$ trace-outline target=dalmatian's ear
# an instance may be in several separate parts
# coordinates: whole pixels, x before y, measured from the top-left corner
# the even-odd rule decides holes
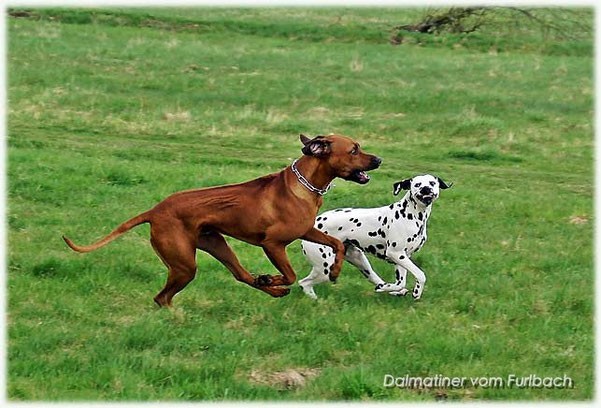
[[[452,187],[453,183],[449,183],[449,185],[448,185],[439,177],[437,177],[439,184],[440,189],[447,189],[451,187]]]
[[[401,190],[409,190],[411,187],[411,180],[413,179],[404,179],[403,181],[397,182],[393,184],[393,192],[394,196],[399,194]]]
[[[323,136],[318,136],[313,139],[310,139],[303,134],[301,134],[300,139],[304,146],[301,150],[303,154],[310,156],[318,157],[322,157],[327,155],[331,152],[330,141],[325,140]]]

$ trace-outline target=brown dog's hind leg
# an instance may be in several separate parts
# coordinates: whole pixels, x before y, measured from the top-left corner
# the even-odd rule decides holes
[[[267,293],[274,297],[279,297],[286,296],[290,290],[286,288],[275,286],[262,286],[257,284],[254,276],[249,273],[240,263],[235,254],[227,243],[222,235],[216,232],[201,234],[198,239],[197,244],[198,248],[208,253],[221,262],[224,266],[228,268],[237,280]]]
[[[168,276],[167,281],[163,289],[155,296],[154,301],[160,306],[172,306],[172,298],[190,282],[195,278],[197,268],[195,258],[196,248],[192,239],[186,238],[186,231],[178,229],[177,231],[172,228],[168,231],[162,231],[158,234],[154,225],[151,232],[151,244],[157,254],[163,262],[168,267]]]

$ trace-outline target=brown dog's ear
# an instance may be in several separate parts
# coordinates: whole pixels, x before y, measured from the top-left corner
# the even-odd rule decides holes
[[[447,189],[451,187],[452,187],[453,183],[449,183],[449,185],[448,185],[439,177],[437,177],[439,184],[440,189]]]
[[[300,141],[304,144],[302,145],[306,145],[309,141],[310,142],[311,139],[309,138],[305,135],[301,133],[300,136]]]
[[[399,194],[401,190],[409,190],[411,187],[411,179],[404,179],[403,181],[397,182],[393,184],[393,193],[395,196]]]
[[[303,138],[304,135],[301,135],[301,141],[303,141],[304,145],[302,149],[302,153],[309,156],[322,157],[327,155],[331,152],[330,142],[324,139],[323,136],[318,136],[311,140],[304,141]]]

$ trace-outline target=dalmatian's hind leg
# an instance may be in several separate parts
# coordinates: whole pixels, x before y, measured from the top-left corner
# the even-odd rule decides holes
[[[317,296],[313,288],[316,285],[329,281],[329,275],[332,269],[335,259],[333,252],[329,247],[315,243],[303,241],[302,246],[303,252],[312,266],[311,274],[299,281],[299,285],[305,294],[313,299],[317,299]]]
[[[315,300],[318,298],[314,290],[315,285],[329,281],[328,275],[323,273],[323,268],[318,268],[314,266],[309,276],[299,281],[299,285],[304,293],[311,298]]]

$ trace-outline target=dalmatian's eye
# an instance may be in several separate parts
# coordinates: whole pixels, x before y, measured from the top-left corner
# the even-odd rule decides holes
[[[417,183],[416,182],[415,187],[420,187],[421,185],[421,183]]]
[[[434,181],[430,181],[429,183],[431,186],[435,186],[435,182]]]

